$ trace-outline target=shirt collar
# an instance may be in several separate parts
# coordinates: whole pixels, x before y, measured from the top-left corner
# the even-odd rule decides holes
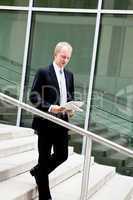
[[[63,72],[63,68],[60,68],[54,61],[53,64],[55,71],[58,71],[58,73],[61,69]]]

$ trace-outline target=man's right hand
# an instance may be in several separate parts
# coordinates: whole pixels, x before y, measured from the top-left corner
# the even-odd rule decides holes
[[[56,113],[62,112],[66,109],[62,107],[57,105],[52,105],[51,110],[50,112],[55,113]]]

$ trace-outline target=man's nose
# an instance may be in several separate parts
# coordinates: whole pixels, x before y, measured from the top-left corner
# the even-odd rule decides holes
[[[65,58],[65,62],[68,62],[69,59],[67,58]]]

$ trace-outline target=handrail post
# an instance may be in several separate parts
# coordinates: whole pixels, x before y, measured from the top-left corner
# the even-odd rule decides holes
[[[84,165],[82,178],[81,189],[81,193],[80,200],[87,200],[89,180],[90,171],[91,161],[91,155],[92,143],[92,139],[91,137],[87,137],[86,135],[86,147],[84,157]]]
[[[30,38],[31,23],[32,17],[32,10],[33,0],[30,0],[29,3],[29,8],[28,12],[27,25],[26,31],[25,44],[24,50],[23,63],[22,70],[21,83],[20,88],[19,101],[23,102],[24,88],[26,73],[27,63],[28,54],[28,50]],[[21,107],[18,107],[17,118],[16,125],[18,126],[20,125],[21,115]]]
[[[94,40],[93,52],[91,66],[90,78],[89,85],[88,95],[87,102],[86,115],[85,126],[85,130],[89,129],[88,128],[88,125],[90,116],[90,112],[91,102],[92,92],[94,77],[95,66],[96,58],[97,49],[98,41],[99,32],[100,26],[101,13],[102,1],[104,0],[99,0],[98,3],[98,11],[96,19],[95,33]],[[82,178],[81,193],[80,200],[87,200],[89,180],[90,168],[91,162],[91,158],[92,142],[92,138],[90,137],[85,136],[83,139],[83,143],[82,154],[84,154],[85,158],[84,156],[83,176]]]

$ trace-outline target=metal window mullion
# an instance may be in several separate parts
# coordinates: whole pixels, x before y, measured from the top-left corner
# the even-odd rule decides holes
[[[40,11],[51,12],[62,12],[66,13],[64,12],[69,13],[96,13],[99,11],[96,9],[82,9],[78,8],[80,9],[74,8],[50,8],[46,7],[48,8],[44,7],[32,7],[32,11],[38,11],[42,12]],[[101,9],[101,13],[104,14],[131,14],[131,15],[133,14],[133,10],[121,10],[105,9]],[[27,6],[0,6],[0,10],[11,10],[28,11],[29,9],[29,7]]]
[[[33,7],[32,10],[34,11],[38,11],[42,12],[40,11],[44,12],[42,11],[47,12],[56,12],[71,13],[94,13],[94,14],[98,13],[98,9],[83,9],[67,8],[48,8],[44,7],[46,8],[42,7]],[[100,13],[101,12],[103,14],[133,14],[133,10],[117,10],[105,9],[101,9]]]
[[[24,11],[28,11],[29,7],[23,6],[0,6],[0,10],[14,10],[19,11],[17,10]]]
[[[55,12],[70,13],[97,13],[97,9],[82,9],[68,8],[52,8],[46,7],[48,8],[44,7],[33,7],[32,9],[33,11],[44,12]]]
[[[103,14],[133,14],[133,10],[112,10],[106,9],[102,9],[101,12]]]
[[[87,101],[86,114],[85,121],[85,125],[84,129],[86,130],[88,129],[88,125],[90,116],[90,112],[91,102],[92,92],[94,77],[95,65],[96,61],[96,57],[98,42],[99,31],[100,27],[101,11],[102,4],[102,0],[99,0],[98,5],[98,11],[96,19],[96,24],[94,40],[93,52],[92,57],[91,68],[90,77],[88,93]],[[92,140],[92,138],[90,137],[85,136],[83,140],[83,145],[82,154],[84,150],[84,161],[83,174],[82,178],[81,193],[80,200],[86,200],[87,198],[88,192],[89,176],[90,172],[91,158]]]
[[[29,3],[28,17],[27,22],[26,35],[25,40],[25,44],[24,53],[23,60],[22,73],[21,80],[20,91],[19,100],[21,103],[23,99],[24,89],[25,80],[26,72],[26,67],[27,63],[28,51],[29,44],[30,34],[31,25],[32,11],[33,0],[30,0]],[[22,110],[19,106],[18,108],[17,118],[16,125],[18,126],[20,125],[21,113]]]

